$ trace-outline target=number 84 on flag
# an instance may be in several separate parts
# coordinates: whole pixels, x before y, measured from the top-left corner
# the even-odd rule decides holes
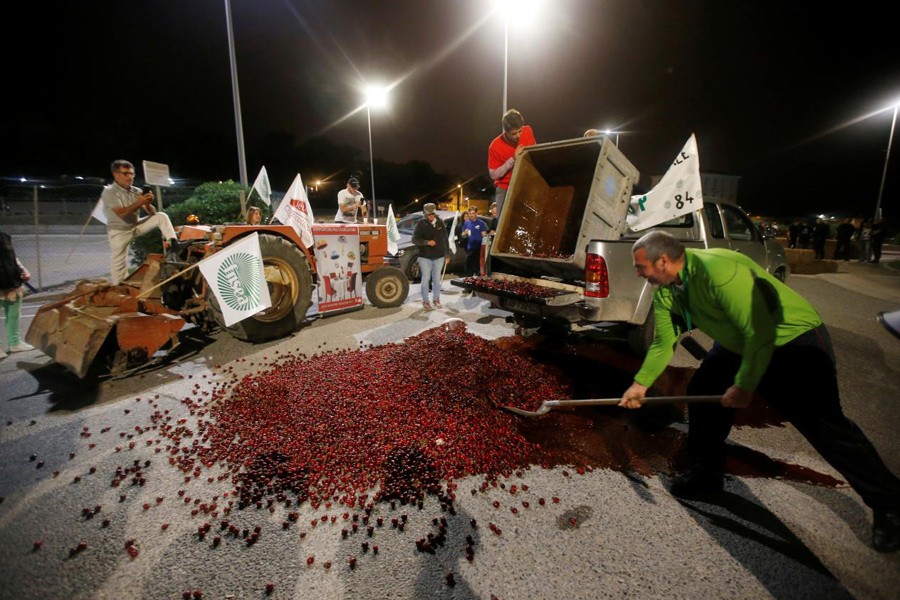
[[[670,167],[656,186],[648,194],[632,196],[627,215],[626,221],[632,231],[639,231],[655,226],[699,209],[703,206],[698,154],[695,137],[693,134]]]

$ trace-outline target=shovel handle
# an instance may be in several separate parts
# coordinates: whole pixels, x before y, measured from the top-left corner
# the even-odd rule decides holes
[[[618,405],[622,398],[615,398],[591,399],[578,399],[556,400],[545,401],[542,405],[548,408],[579,406]],[[722,396],[711,396],[671,396],[645,397],[642,401],[642,405],[649,404],[663,404],[681,402],[721,402]]]

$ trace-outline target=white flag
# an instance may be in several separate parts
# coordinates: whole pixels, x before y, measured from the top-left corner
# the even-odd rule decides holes
[[[104,211],[104,205],[101,198],[97,203],[94,208],[90,216],[104,224],[107,224],[108,220],[106,215]]]
[[[454,217],[450,227],[448,242],[448,246],[451,256],[455,255],[457,250],[456,243],[456,233],[455,233],[457,222],[458,216],[458,212],[454,214]]]
[[[263,166],[254,182],[248,198],[251,197],[254,191],[258,194],[263,202],[269,207],[271,203],[271,186],[267,174],[266,168]]]
[[[299,173],[279,205],[274,215],[281,223],[292,226],[307,248],[312,248],[314,241],[312,230],[312,224],[314,220],[313,212],[307,196],[306,190]]]
[[[632,196],[626,220],[632,231],[641,231],[688,213],[699,210],[703,205],[698,151],[695,137],[693,133],[673,163],[656,186],[648,194]]]
[[[392,204],[389,205],[386,224],[387,230],[387,250],[389,254],[396,255],[398,251],[399,232],[392,208]]]
[[[198,266],[210,289],[214,292],[225,321],[225,325],[229,326],[255,314],[271,306],[271,302],[263,266],[258,234],[254,233],[199,262]]]

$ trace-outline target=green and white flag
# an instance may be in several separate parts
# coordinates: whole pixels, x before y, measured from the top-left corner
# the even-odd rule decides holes
[[[395,256],[398,251],[399,232],[392,208],[392,204],[389,204],[389,206],[386,223],[387,231],[387,247],[388,253]]]
[[[646,194],[632,196],[626,218],[627,223],[632,231],[638,232],[700,209],[703,205],[698,149],[695,136],[693,133],[662,178],[652,190]]]
[[[251,189],[248,199],[252,197],[254,190],[262,201],[268,206],[271,204],[271,187],[265,166],[263,166],[260,171]]]
[[[214,293],[223,314],[225,325],[229,326],[272,306],[264,272],[258,234],[254,233],[199,262],[198,266],[209,287]]]
[[[456,212],[452,221],[448,235],[448,246],[451,257],[455,255],[457,250],[456,241],[456,232],[455,234],[459,214]]]

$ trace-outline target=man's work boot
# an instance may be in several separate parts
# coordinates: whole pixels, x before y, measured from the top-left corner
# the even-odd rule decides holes
[[[670,489],[671,494],[679,498],[690,500],[713,500],[723,492],[724,484],[724,476],[723,472],[701,469],[696,469],[674,479]]]
[[[900,550],[900,511],[873,510],[872,544],[874,549],[879,552],[888,553]]]
[[[191,240],[187,240],[181,241],[176,238],[171,238],[166,244],[165,260],[169,262],[174,262],[178,263],[182,262],[181,254],[183,250],[191,244]]]

